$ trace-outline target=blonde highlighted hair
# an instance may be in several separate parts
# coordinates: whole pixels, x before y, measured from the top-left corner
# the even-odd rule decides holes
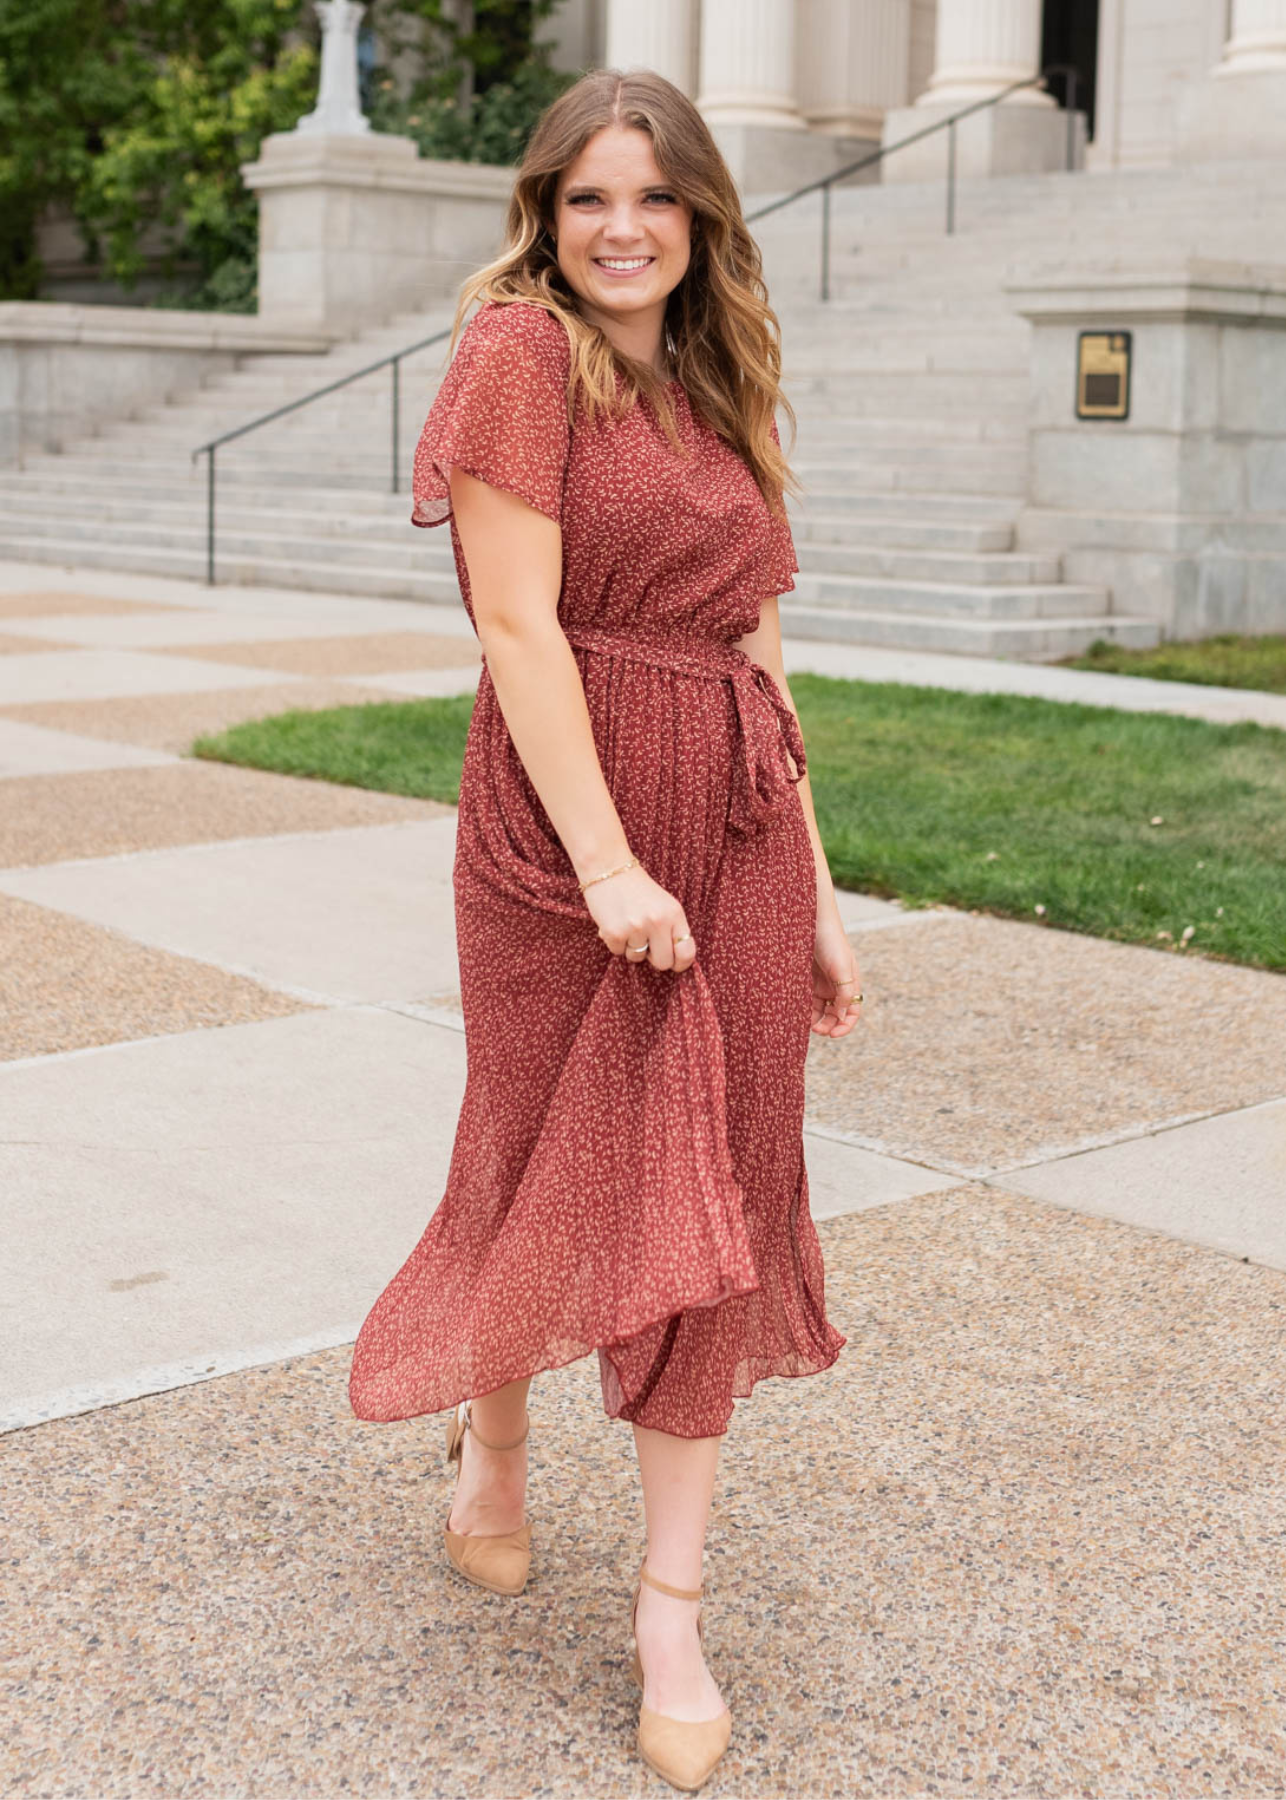
[[[693,210],[690,267],[668,298],[665,326],[673,345],[674,366],[694,409],[744,457],[773,513],[782,514],[782,493],[801,491],[774,435],[774,411],[781,404],[794,430],[795,416],[780,389],[780,327],[767,299],[758,247],[747,229],[732,176],[697,107],[673,84],[653,71],[601,69],[587,73],[546,109],[527,144],[508,208],[505,250],[462,285],[449,348],[453,354],[467,312],[478,301],[537,303],[563,324],[572,350],[567,402],[570,417],[580,394],[590,417],[629,409],[641,395],[651,404],[673,448],[680,449],[670,394],[650,366],[613,348],[604,334],[580,315],[557,259],[552,230],[558,179],[596,133],[610,126],[646,131],[663,178]]]

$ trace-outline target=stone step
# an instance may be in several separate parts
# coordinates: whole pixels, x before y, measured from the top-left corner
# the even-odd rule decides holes
[[[103,523],[206,530],[204,483],[189,481],[142,485],[128,478],[97,480],[93,508],[70,513],[67,498],[83,494],[84,482],[75,474],[0,476],[0,519],[7,531],[52,520],[66,530],[71,519]],[[857,512],[821,518],[793,510],[790,522],[797,545],[808,545],[810,561],[822,569],[830,566],[827,558],[893,551],[944,553],[997,557],[1012,552],[1013,527],[1004,523],[978,523],[926,517],[922,506],[905,518],[877,518]],[[363,491],[303,492],[287,506],[279,495],[263,501],[258,483],[222,485],[216,506],[218,531],[284,531],[330,539],[343,535],[387,541],[392,531],[409,522],[409,497]],[[1042,568],[1049,559],[1039,553],[1023,552],[1032,568]],[[419,534],[419,542],[432,546],[434,534]],[[1015,579],[998,573],[985,579]]]
[[[1050,660],[1086,649],[1096,637],[1145,647],[1159,641],[1157,622],[1118,615],[1086,617],[974,617],[810,604],[790,593],[781,600],[782,631],[789,635],[1029,660]],[[276,586],[363,596],[412,599],[439,604],[460,603],[454,574],[273,558],[220,555],[216,573],[221,583]],[[154,550],[92,542],[76,550],[76,565],[204,579],[204,556],[171,548]],[[5,555],[44,564],[65,563],[67,553],[54,539],[6,538],[2,544]]]
[[[978,455],[974,460],[956,459],[949,464],[915,461],[891,461],[886,457],[855,455],[850,460],[815,464],[796,458],[792,465],[809,492],[914,493],[930,496],[942,492],[1022,497],[1025,486],[1025,463],[1020,459],[992,452]]]
[[[455,573],[436,573],[417,563],[415,570],[342,564],[331,560],[307,562],[291,558],[277,559],[264,555],[228,556],[219,551],[216,578],[222,585],[269,586],[370,597],[405,598],[443,604],[460,603]],[[74,565],[204,580],[206,568],[205,552],[172,547],[152,548],[126,543],[91,540],[76,546]],[[9,558],[44,564],[68,564],[67,546],[53,537],[9,535],[0,536],[0,553]]]
[[[920,495],[855,491],[827,488],[810,491],[801,505],[787,501],[793,524],[794,518],[856,519],[869,515],[884,519],[918,521],[927,513],[936,520],[980,522],[992,526],[1011,526],[1021,507],[1021,499],[1010,496],[984,496],[946,492],[935,494],[930,502]]]
[[[979,587],[1059,583],[1062,571],[1058,554],[999,552],[988,554],[873,544],[865,531],[858,540],[834,544],[795,540],[799,558],[809,573],[915,582],[943,583]]]
[[[923,506],[916,513],[903,519],[854,514],[827,517],[791,510],[790,525],[797,546],[807,543],[811,547],[856,547],[963,552],[967,554],[1006,553],[1012,550],[1015,535],[1013,525],[926,517]]]
[[[324,544],[326,559],[337,566],[379,563],[382,568],[404,572],[418,570],[455,579],[449,538],[440,533],[441,547],[420,543],[425,534],[407,520],[400,525],[384,520],[382,530],[322,533],[295,527],[284,519],[271,529],[259,523],[248,528],[222,520],[216,534],[216,552],[221,563],[265,556],[275,560],[315,558]],[[205,559],[206,526],[194,511],[187,519],[150,522],[133,519],[107,519],[98,515],[69,518],[18,516],[0,509],[0,543],[46,537],[80,559],[82,547],[95,544],[150,555],[172,551],[184,557]]]
[[[78,512],[87,510],[87,492],[97,501],[101,498],[135,503],[142,512],[154,500],[162,504],[180,501],[205,507],[206,463],[191,463],[187,458],[149,461],[137,457],[109,468],[89,453],[58,457],[17,473],[0,471],[0,492],[20,497],[47,495],[75,496]],[[394,496],[387,485],[363,488],[332,484],[319,474],[302,475],[297,487],[290,490],[294,507],[368,509],[376,505],[405,514],[410,504],[406,489]],[[255,472],[226,467],[219,463],[217,489],[219,507],[258,499],[271,510],[279,510],[286,500],[285,493],[266,499],[264,485]]]
[[[847,459],[814,463],[796,454],[792,466],[810,492],[878,494],[960,495],[1016,497],[1024,490],[1025,464],[1021,458],[1002,446],[988,446],[972,457],[959,452],[950,462],[912,456],[903,446],[895,453],[860,452]],[[323,469],[328,486],[375,490],[391,486],[388,449],[383,446],[368,449],[359,444],[342,450],[309,443],[276,446],[261,442],[252,448],[240,443],[225,447],[217,463],[217,485],[237,475],[243,480],[269,480],[294,487],[309,485]],[[400,458],[400,486],[409,487],[414,441],[407,439]],[[132,441],[116,428],[102,440],[107,449],[132,450]],[[181,440],[167,445],[178,460],[190,456],[190,446]],[[147,438],[148,452],[164,451],[168,442]],[[204,463],[195,478],[204,481]]]
[[[817,484],[802,503],[787,499],[793,526],[804,529],[815,520],[830,534],[870,516],[884,527],[918,527],[929,519],[944,526],[974,524],[1005,538],[953,539],[950,547],[982,549],[1007,547],[1009,529],[1022,503],[1016,495],[978,495],[944,490],[931,495]],[[205,507],[206,464],[171,458],[140,459],[106,469],[97,454],[85,450],[46,458],[29,470],[0,477],[0,493],[9,493],[21,507],[24,495],[74,496],[83,512],[87,493],[145,507],[151,501],[183,500]],[[377,507],[387,514],[402,515],[410,510],[409,492],[390,493],[387,483],[361,485],[337,478],[334,472],[293,467],[278,476],[282,492],[274,496],[273,510],[306,508],[357,511]],[[263,495],[261,472],[254,467],[239,466],[231,455],[218,463],[216,510]]]
[[[952,415],[921,414],[886,417],[875,414],[865,417],[851,414],[807,412],[793,402],[798,430],[797,447],[816,445],[844,449],[875,445],[932,445],[972,446],[983,443],[1022,447],[1026,442],[1026,432],[1011,424],[1007,417],[997,420],[978,412]],[[778,418],[784,445],[788,440],[788,425],[783,416]]]
[[[163,491],[121,489],[97,494],[92,508],[69,511],[66,497],[79,491],[74,482],[38,487],[7,485],[0,481],[0,518],[8,529],[23,519],[42,528],[47,520],[68,531],[76,524],[130,525],[178,530],[206,526],[205,492],[179,488]],[[216,510],[219,530],[268,531],[280,530],[331,537],[349,535],[378,538],[405,524],[410,527],[410,498],[372,495],[361,492],[329,496],[329,504],[306,494],[290,507],[276,499],[259,502],[256,490],[241,489],[221,495]]]
[[[981,610],[994,610],[984,589],[1034,587],[1032,599],[1011,601],[1011,610],[1040,610],[1044,584],[1059,581],[1058,558],[1028,554],[971,555],[877,546],[865,541],[826,543],[796,541],[806,574],[838,578],[819,585],[815,597],[828,603],[863,597],[856,580],[882,584],[922,583],[943,607],[963,604],[951,588],[977,587]],[[217,516],[217,554],[238,559],[260,553],[271,556],[310,559],[324,542],[328,558],[339,564],[379,562],[389,568],[423,567],[439,574],[454,571],[449,535],[417,531],[407,517],[290,513],[254,508],[224,507]],[[42,505],[15,501],[0,490],[0,539],[48,537],[73,550],[88,542],[158,552],[170,549],[186,554],[205,553],[206,527],[203,508],[191,501],[150,508],[147,516],[127,503],[100,504],[90,513],[68,515],[63,496],[41,496]]]
[[[1075,586],[1058,582],[1042,585],[1011,586],[868,578],[821,574],[803,570],[794,579],[798,602],[818,609],[987,619],[1074,618],[1104,616],[1111,608],[1107,590],[1099,586]]]
[[[1132,647],[1151,648],[1161,640],[1157,621],[1118,613],[1091,618],[973,619],[813,607],[797,604],[789,594],[780,601],[782,635],[926,651],[936,651],[1019,661],[1053,661],[1086,651],[1097,638]]]

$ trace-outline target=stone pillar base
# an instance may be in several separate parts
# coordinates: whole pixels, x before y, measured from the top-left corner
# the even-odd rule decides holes
[[[1186,162],[1226,159],[1286,157],[1286,70],[1218,74],[1180,93],[1176,118],[1175,160]]]
[[[1060,553],[1066,580],[1109,586],[1116,610],[1158,619],[1167,638],[1195,639],[1223,630],[1266,633],[1286,630],[1286,530],[1280,525],[1280,474],[1286,463],[1286,426],[1279,397],[1286,391],[1286,269],[1188,260],[1156,271],[1070,269],[1006,283],[1007,297],[1032,326],[1028,496],[1015,525],[1018,550]],[[1077,342],[1081,330],[1131,332],[1132,354],[1128,417],[1119,421],[1076,417]]]
[[[711,122],[710,130],[733,175],[742,196],[785,193],[835,171],[878,147],[878,139],[751,124]],[[874,170],[868,179],[879,179]]]
[[[966,117],[956,126],[956,167],[959,177],[1019,175],[1065,170],[1067,163],[1067,113],[1060,108],[1003,102]],[[884,159],[881,178],[885,181],[926,181],[946,177],[949,134],[945,129]],[[891,109],[885,116],[882,142],[887,146],[961,110],[959,100]],[[1073,168],[1083,167],[1086,137],[1086,115],[1076,112],[1073,125]]]
[[[271,134],[262,143],[258,162],[243,167],[244,180],[259,196],[259,316],[285,326],[340,332],[361,329],[399,312],[451,297],[474,269],[499,253],[514,171],[480,164],[421,159],[412,140],[384,134],[329,136],[294,133]]]

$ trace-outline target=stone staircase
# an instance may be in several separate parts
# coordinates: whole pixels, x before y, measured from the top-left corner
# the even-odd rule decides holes
[[[1286,193],[1274,186],[1270,164],[962,182],[954,237],[944,236],[941,184],[853,185],[834,196],[832,301],[817,302],[818,203],[807,200],[756,227],[787,351],[786,389],[800,426],[791,459],[807,491],[792,520],[802,569],[781,611],[791,635],[1041,661],[1077,652],[1099,637],[1142,646],[1158,641],[1157,622],[1129,611],[1129,596],[1063,580],[1059,555],[1015,550],[1014,525],[1025,492],[1028,325],[1010,311],[1002,288],[1008,270],[1035,264],[1147,266],[1198,248],[1205,256],[1252,260],[1286,231]],[[205,468],[190,461],[193,446],[450,323],[449,305],[396,318],[322,356],[265,355],[17,471],[0,474],[0,555],[202,578],[205,567]],[[224,448],[218,462],[218,579],[450,603],[457,595],[448,535],[414,530],[405,493],[391,495],[389,377],[384,371]],[[442,345],[403,364],[400,464],[405,489],[412,447],[445,362]]]

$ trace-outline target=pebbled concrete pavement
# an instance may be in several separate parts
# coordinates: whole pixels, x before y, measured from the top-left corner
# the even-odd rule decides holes
[[[196,733],[289,707],[469,690],[477,660],[462,610],[0,565],[0,745],[0,1166],[8,1255],[0,1275],[0,1464],[8,1536],[0,1672],[9,1704],[0,1780],[31,1800],[374,1796],[613,1796],[657,1791],[631,1750],[634,1697],[624,1674],[628,1589],[641,1539],[627,1432],[606,1430],[590,1361],[540,1379],[532,1408],[538,1573],[516,1607],[453,1584],[440,1566],[441,1420],[361,1427],[346,1411],[346,1343],[441,1194],[465,1069],[449,902],[454,810],[181,759]],[[806,1152],[834,1314],[850,1345],[824,1377],[764,1384],[740,1408],[725,1450],[709,1566],[711,1656],[738,1723],[717,1790],[743,1796],[990,1794],[1009,1800],[1144,1800],[1286,1793],[1282,1364],[1286,1310],[1286,1011],[1281,977],[1006,921],[842,896],[869,999],[857,1034],[810,1047]],[[1021,690],[1286,723],[1261,697],[960,658],[907,658],[812,643],[787,645],[787,668]]]

